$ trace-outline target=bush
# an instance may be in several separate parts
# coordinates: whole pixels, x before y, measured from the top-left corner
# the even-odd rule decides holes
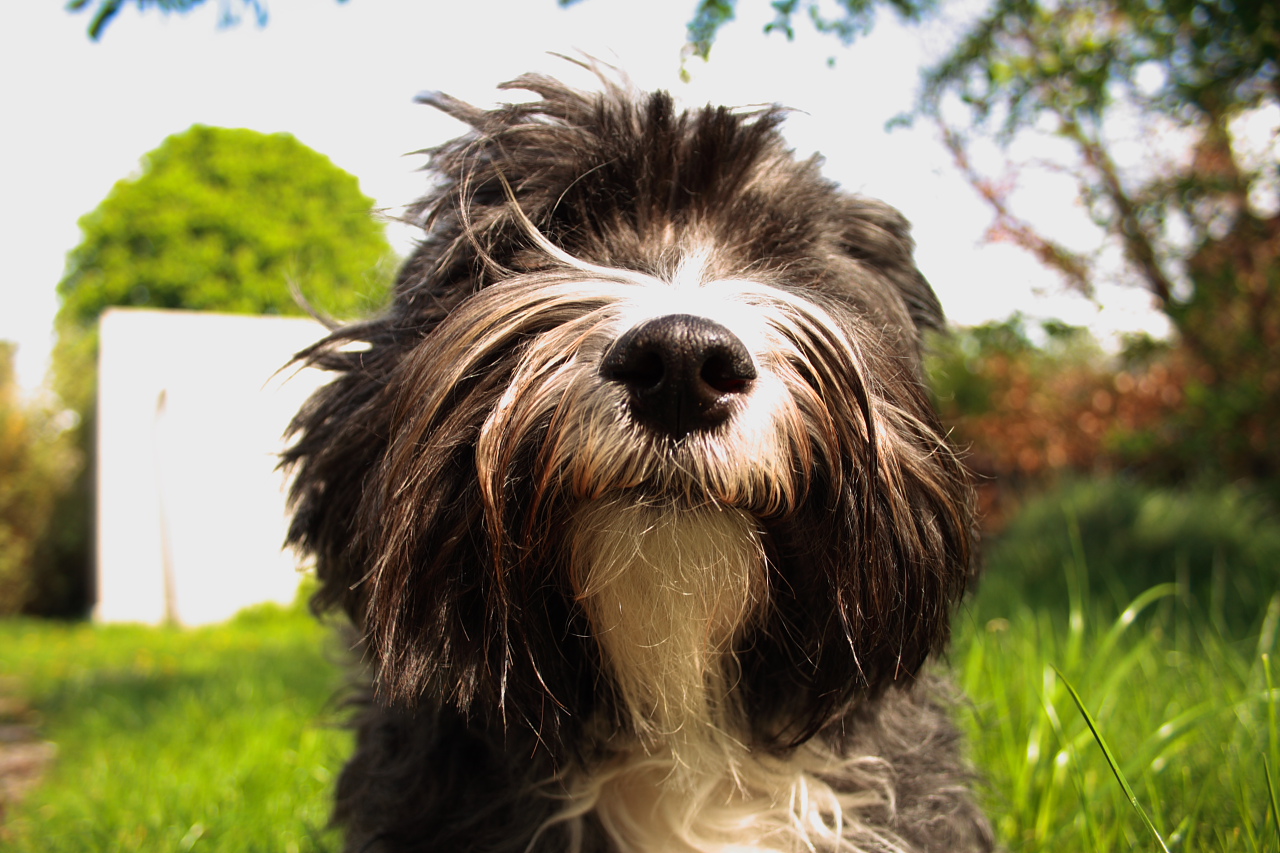
[[[1103,450],[1110,400],[1102,398],[1111,379],[1102,352],[1084,329],[1053,323],[1043,324],[1044,344],[1038,345],[1031,340],[1023,318],[1016,315],[1005,321],[990,323],[934,338],[926,365],[944,422],[955,428],[955,440],[969,449],[969,464],[982,475],[998,479],[1006,485],[1042,480],[1064,470],[1088,470],[1098,463]]]
[[[58,428],[56,416],[43,406],[23,399],[15,382],[12,365],[14,344],[0,341],[0,616],[18,613],[30,601],[35,589],[35,558],[37,548],[48,530],[56,499],[78,468],[77,456],[65,433]]]
[[[1027,501],[987,550],[987,584],[980,601],[989,616],[1003,616],[1019,602],[1065,612],[1071,583],[1082,583],[1086,573],[1094,596],[1122,607],[1148,587],[1173,581],[1208,615],[1252,626],[1280,585],[1280,516],[1262,497],[1237,487],[1172,489],[1145,486],[1120,478],[1070,482]]]

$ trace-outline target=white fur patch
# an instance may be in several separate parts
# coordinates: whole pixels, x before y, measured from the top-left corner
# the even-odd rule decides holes
[[[674,505],[654,506],[625,499],[609,499],[586,503],[573,520],[570,557],[576,594],[588,616],[614,686],[634,732],[647,744],[705,738],[704,730],[719,728],[727,715],[725,703],[732,684],[732,645],[766,596],[765,562],[756,523],[743,511],[712,506],[685,508]]]
[[[848,853],[907,851],[905,844],[884,829],[884,819],[893,811],[892,771],[883,760],[873,757],[841,757],[811,742],[785,760],[752,755],[740,746],[730,761],[715,765],[716,760],[724,760],[723,745],[707,739],[711,754],[693,761],[702,768],[691,774],[688,755],[677,756],[667,749],[636,747],[591,772],[566,779],[566,805],[552,823],[569,823],[575,838],[581,835],[581,820],[593,811],[618,853]],[[571,842],[569,853],[578,853],[579,845]],[[859,820],[869,812],[874,814],[872,821]]]

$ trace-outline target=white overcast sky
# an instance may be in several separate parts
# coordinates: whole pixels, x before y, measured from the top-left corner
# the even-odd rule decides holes
[[[412,100],[419,90],[439,89],[481,104],[503,99],[493,86],[529,70],[547,71],[585,86],[587,78],[547,52],[587,52],[621,67],[643,88],[667,88],[689,105],[780,103],[795,109],[784,131],[802,156],[819,150],[827,159],[826,173],[852,190],[880,197],[902,209],[915,224],[919,262],[954,322],[969,325],[1015,312],[1089,325],[1103,335],[1118,329],[1162,328],[1139,291],[1103,291],[1098,305],[1061,293],[1054,278],[1013,247],[981,244],[988,213],[956,173],[931,127],[885,131],[886,122],[913,105],[920,68],[942,54],[954,29],[943,22],[924,31],[902,27],[885,14],[873,33],[850,48],[801,28],[795,43],[760,32],[769,15],[766,0],[742,0],[740,19],[723,30],[708,64],[691,62],[692,82],[679,81],[680,52],[694,0],[584,0],[566,10],[547,0],[267,0],[271,19],[263,29],[248,18],[235,28],[218,29],[219,0],[187,16],[124,10],[97,44],[86,38],[87,16],[64,12],[61,0],[24,0],[9,5],[0,32],[0,338],[19,342],[19,378],[28,389],[40,382],[47,366],[58,283],[67,253],[79,240],[78,218],[99,204],[116,181],[137,171],[140,157],[170,135],[195,123],[290,132],[359,178],[363,191],[386,209],[407,203],[423,188],[422,158],[404,155],[455,136],[462,128]],[[1044,200],[1072,219],[1071,200],[1064,196]],[[395,231],[392,240],[403,253],[412,236]]]

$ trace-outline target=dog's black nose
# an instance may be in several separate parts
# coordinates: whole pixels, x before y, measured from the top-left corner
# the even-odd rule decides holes
[[[750,355],[742,341],[724,327],[703,317],[675,314],[649,319],[626,332],[607,350],[599,371],[605,379],[623,384],[629,391],[633,417],[651,427],[679,438],[693,431],[711,429],[727,420],[732,411],[732,398],[748,391],[757,374]]]

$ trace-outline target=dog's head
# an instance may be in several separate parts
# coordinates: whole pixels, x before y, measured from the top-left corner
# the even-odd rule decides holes
[[[781,111],[676,110],[666,93],[638,96],[606,82],[602,93],[582,94],[545,77],[528,76],[509,84],[539,98],[486,112],[438,94],[426,100],[472,127],[471,133],[430,152],[437,185],[415,210],[426,236],[401,272],[391,307],[377,319],[341,329],[303,357],[338,374],[298,415],[287,460],[296,468],[292,540],[317,556],[320,607],[341,606],[364,634],[384,697],[412,702],[425,696],[531,728],[560,743],[605,718],[636,731],[672,731],[701,716],[771,746],[799,743],[893,682],[906,682],[947,638],[949,615],[970,577],[971,499],[964,469],[945,442],[922,381],[921,332],[943,321],[934,293],[914,266],[906,221],[887,205],[845,193],[820,176],[818,160],[796,161],[777,132]]]

